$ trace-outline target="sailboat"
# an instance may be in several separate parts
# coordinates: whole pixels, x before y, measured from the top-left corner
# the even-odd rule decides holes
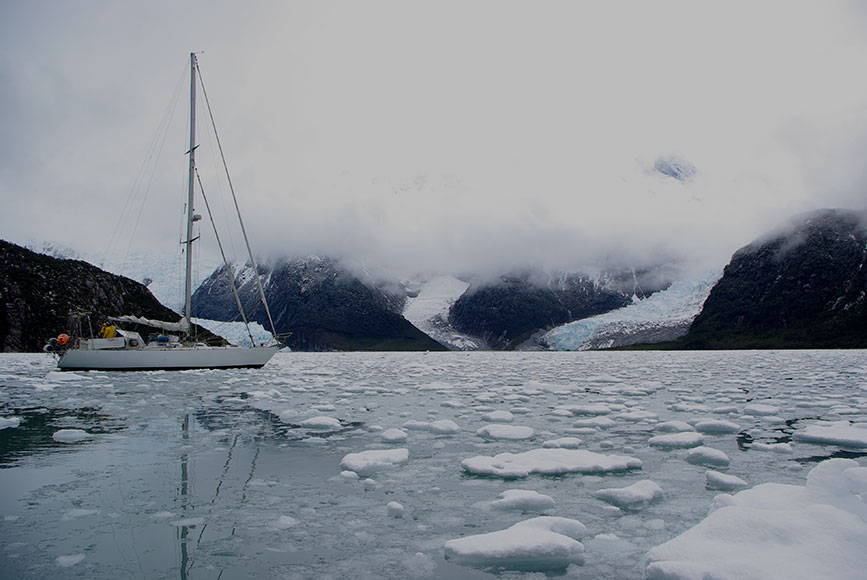
[[[192,245],[195,240],[193,225],[202,218],[194,212],[195,186],[198,178],[195,159],[196,141],[196,95],[198,64],[196,54],[191,52],[190,129],[188,190],[186,208],[186,230],[185,297],[183,317],[177,322],[158,321],[134,316],[111,317],[95,337],[90,331],[90,337],[61,335],[51,343],[51,349],[60,353],[58,367],[62,370],[168,370],[242,368],[259,368],[265,365],[281,347],[273,345],[256,345],[248,326],[252,347],[212,346],[191,339]],[[120,324],[146,325],[157,330],[146,341],[138,332],[121,329]],[[233,278],[215,228],[215,232],[243,321],[248,323],[235,287]],[[256,276],[260,295],[276,341],[276,333],[260,279]],[[238,216],[247,246],[248,255],[254,270],[258,271],[239,210]]]

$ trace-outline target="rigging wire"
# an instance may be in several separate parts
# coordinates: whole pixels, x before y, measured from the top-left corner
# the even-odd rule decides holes
[[[218,246],[224,262],[235,300],[249,337],[251,341],[251,345],[255,346],[255,342],[242,306],[237,290],[234,279],[234,275],[225,254],[214,220],[198,171],[196,169],[196,176],[202,196],[205,204]]]
[[[174,115],[184,79],[187,73],[189,64],[185,64],[184,68],[165,108],[156,132],[149,145],[145,157],[140,166],[109,240],[100,265],[105,264],[114,246],[119,240],[122,224],[131,218],[134,210],[134,199],[147,168],[151,164],[150,176],[148,180],[128,246],[121,265],[121,272],[125,266],[144,205],[154,177],[155,169],[164,146],[168,133],[168,128]]]
[[[263,286],[256,262],[251,249],[249,241],[239,207],[223,150],[203,80],[198,64],[196,64],[196,68],[208,111],[215,137],[223,164],[229,187],[248,252],[249,259],[253,268],[261,300],[266,312],[270,325],[272,334],[276,338],[277,335],[274,323],[266,300]]]

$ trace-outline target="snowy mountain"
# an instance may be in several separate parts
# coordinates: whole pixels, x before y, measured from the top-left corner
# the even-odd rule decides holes
[[[468,288],[469,284],[452,276],[445,275],[436,277],[423,284],[416,296],[408,298],[402,315],[417,328],[435,340],[453,350],[478,350],[484,348],[484,344],[478,340],[453,328],[449,321],[449,313],[453,305]]]
[[[693,321],[700,311],[711,290],[721,276],[721,270],[714,270],[694,280],[683,280],[672,283],[669,288],[642,299],[633,298],[633,303],[616,310],[570,323],[553,329],[540,338],[540,343],[553,350],[580,350],[601,349],[643,343],[653,343],[673,340],[687,334]]]

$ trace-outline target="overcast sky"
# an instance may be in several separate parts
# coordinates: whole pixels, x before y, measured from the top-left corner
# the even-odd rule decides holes
[[[399,270],[462,271],[531,264],[569,269],[619,255],[635,264],[673,258],[721,268],[736,249],[796,213],[822,207],[864,207],[867,176],[867,15],[857,2],[739,2],[407,1],[205,2],[35,0],[0,2],[0,237],[20,243],[36,238],[56,240],[83,252],[103,252],[126,206],[125,235],[135,230],[134,247],[176,247],[184,195],[188,78],[183,76],[190,51],[202,51],[200,66],[254,247],[262,252],[335,254]],[[155,169],[139,176],[164,113],[176,89],[181,95]],[[674,159],[696,172],[683,182],[652,169],[658,159]],[[215,164],[203,132],[200,160],[203,174]],[[205,185],[210,198],[219,198],[219,186]],[[146,210],[137,211],[146,190]]]

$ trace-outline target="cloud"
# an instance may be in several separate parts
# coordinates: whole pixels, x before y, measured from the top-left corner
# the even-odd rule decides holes
[[[238,4],[226,3],[41,3],[13,6],[3,23],[0,102],[10,122],[0,138],[0,192],[7,210],[0,225],[8,238],[64,236],[70,245],[99,246],[115,223],[190,49],[205,49],[201,65],[246,220],[258,249],[290,254],[329,253],[409,271],[472,271],[535,264],[551,267],[576,267],[617,257],[636,264],[677,257],[696,266],[721,266],[733,251],[795,213],[823,206],[862,207],[867,126],[867,79],[858,72],[867,55],[864,11],[847,2],[599,3],[499,1],[418,3],[393,1],[335,2]],[[147,199],[160,211],[146,210],[121,229],[152,243],[178,244],[184,173],[183,93],[178,131],[168,136],[160,157],[170,168],[152,180]],[[677,159],[696,168],[693,178],[680,182],[652,170],[658,159]],[[217,165],[204,135],[199,156],[203,167]],[[207,181],[208,195],[217,200],[225,191]]]

